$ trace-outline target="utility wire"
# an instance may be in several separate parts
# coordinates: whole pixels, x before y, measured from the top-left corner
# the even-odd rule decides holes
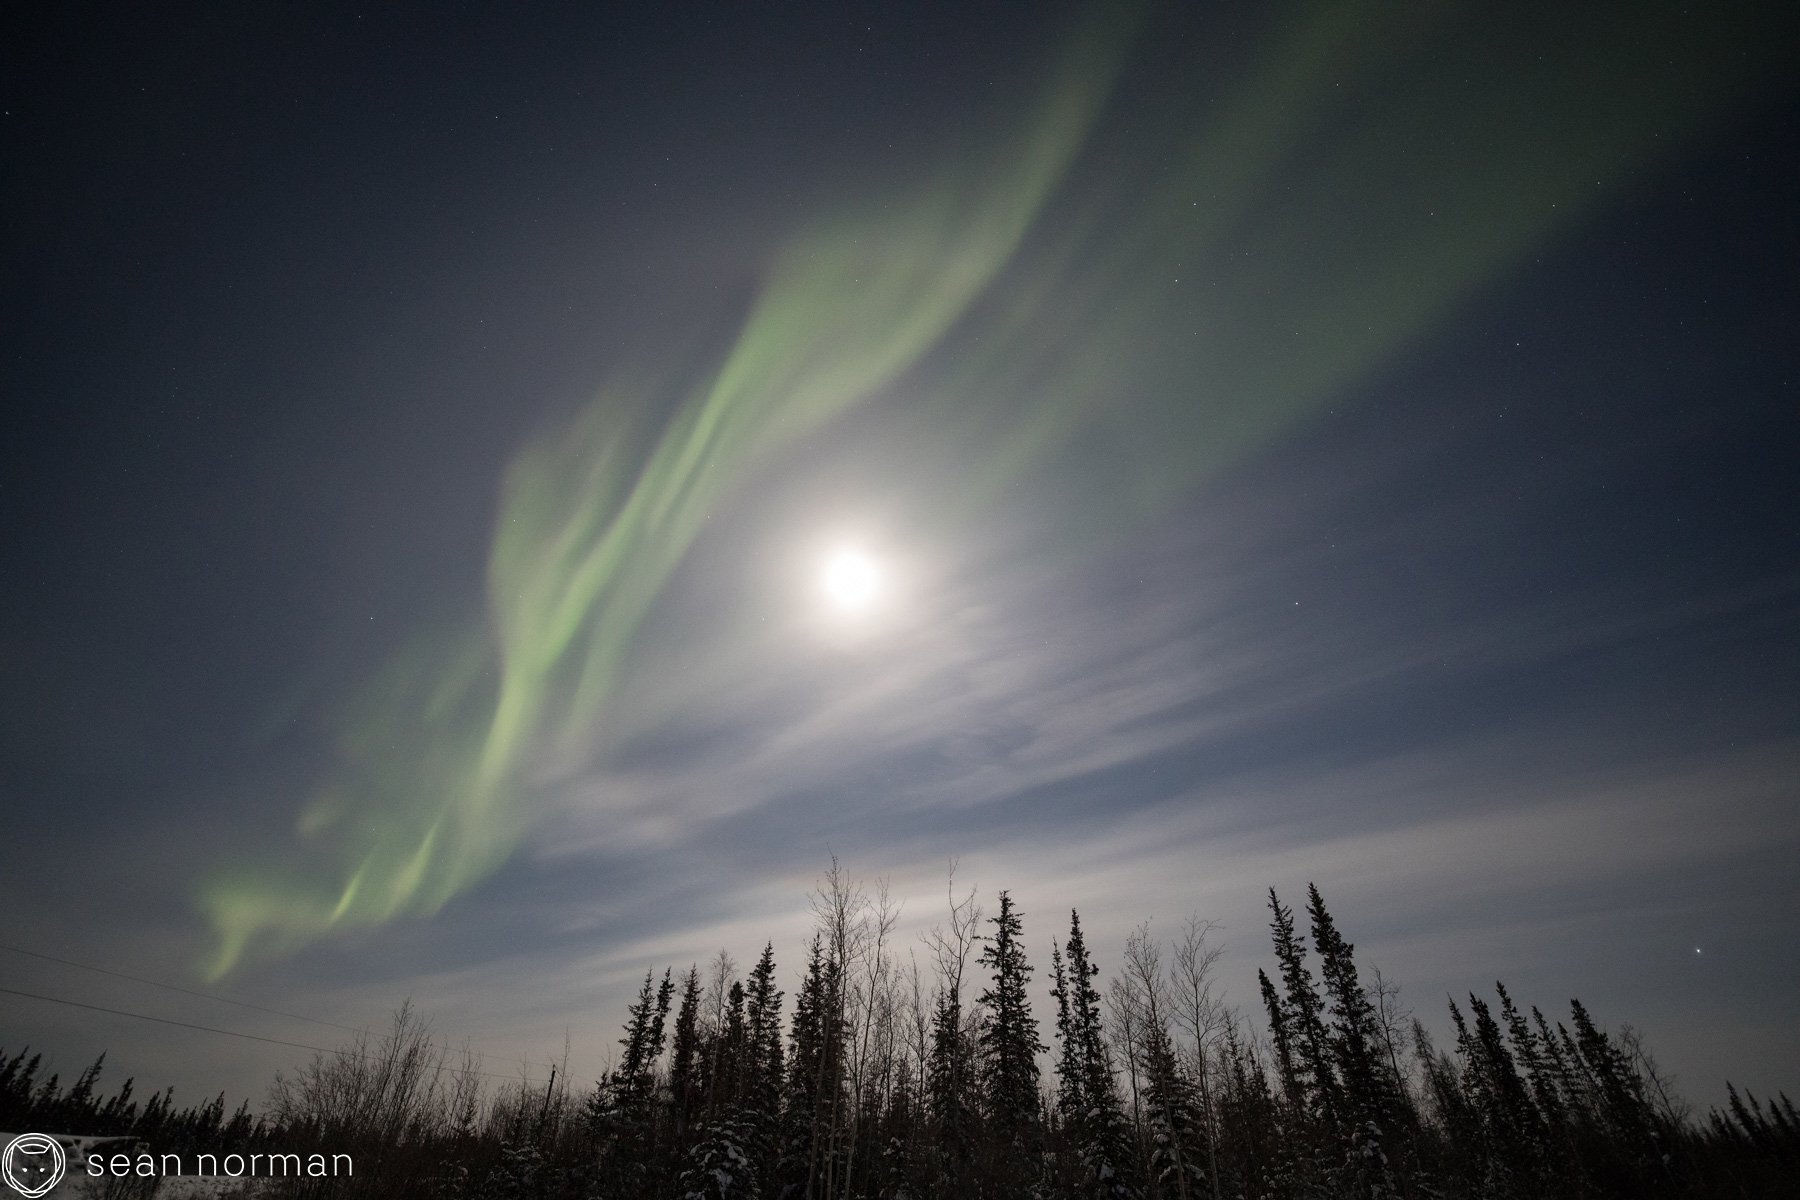
[[[5,951],[167,990],[267,1014],[341,1030],[365,1036],[373,1036],[369,1029],[350,1026],[275,1009],[171,984],[110,969],[94,966],[6,944],[0,942],[0,951]],[[447,1043],[441,1046],[434,1042],[432,1046],[448,1051],[455,1049]],[[525,1060],[530,1066],[547,1067],[552,1065]],[[298,1045],[284,1042],[279,1044]]]
[[[178,986],[105,968],[85,964],[5,944],[0,944],[2,950],[175,992],[282,1017],[361,1034],[369,1034],[369,1030],[308,1017]]]
[[[111,1015],[122,1016],[194,1030],[292,1048],[365,1059],[374,1056],[366,1052],[349,1050],[341,1048],[333,1049],[185,1022],[175,1020],[0,987],[0,994],[10,995],[69,1006]],[[481,1077],[514,1081],[518,1076],[476,1071],[470,1073]],[[453,1073],[461,1073],[459,1069],[452,1068]]]

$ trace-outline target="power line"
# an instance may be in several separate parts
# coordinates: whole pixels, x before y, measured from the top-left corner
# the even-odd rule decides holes
[[[263,1013],[331,1028],[365,1036],[372,1036],[370,1029],[350,1026],[292,1013],[109,969],[78,962],[6,944],[0,943],[1,950],[174,992]],[[432,1046],[448,1052],[454,1048],[447,1042],[441,1046],[433,1041]],[[528,1065],[547,1068],[553,1065],[525,1060]],[[299,1045],[296,1043],[278,1042],[284,1045]]]
[[[228,1030],[139,1013],[0,987],[0,994],[10,995],[69,1006],[107,1014],[126,1017],[286,1047],[363,1059],[373,1057],[369,1052],[328,1048]],[[481,1077],[514,1081],[516,1076],[477,1071],[468,1072]]]
[[[282,1017],[361,1034],[369,1034],[369,1030],[304,1016],[178,986],[110,969],[98,967],[1,943],[0,949],[34,958],[151,986],[179,993]]]

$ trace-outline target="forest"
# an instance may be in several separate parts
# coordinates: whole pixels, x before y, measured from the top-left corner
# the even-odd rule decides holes
[[[0,1053],[0,1128],[133,1137],[157,1152],[269,1149],[355,1154],[354,1177],[273,1181],[254,1194],[544,1200],[920,1200],[970,1197],[1057,1200],[1259,1200],[1793,1196],[1800,1174],[1800,1115],[1785,1094],[1763,1099],[1730,1088],[1728,1108],[1699,1114],[1676,1092],[1635,1029],[1603,1030],[1576,999],[1554,1017],[1514,999],[1502,984],[1447,1006],[1454,1043],[1440,1046],[1379,970],[1364,972],[1316,886],[1308,888],[1302,916],[1270,890],[1271,960],[1257,974],[1257,1019],[1224,1003],[1215,926],[1192,918],[1167,941],[1139,926],[1104,979],[1074,910],[1052,940],[1048,961],[1030,961],[1022,910],[1001,890],[990,912],[951,875],[947,914],[912,947],[899,944],[899,907],[883,885],[865,889],[834,861],[811,898],[814,930],[792,999],[780,987],[772,942],[743,976],[726,950],[708,964],[648,971],[625,1015],[613,1063],[592,1083],[570,1080],[565,1058],[545,1082],[487,1083],[471,1054],[454,1061],[409,1002],[382,1038],[363,1038],[275,1080],[260,1112],[217,1099],[178,1110],[167,1090],[139,1101],[129,1080],[109,1095],[99,1085],[104,1056],[66,1086],[29,1049]],[[112,1180],[110,1195],[153,1195],[158,1180]],[[1047,971],[1051,1011],[1033,1010],[1033,975]]]

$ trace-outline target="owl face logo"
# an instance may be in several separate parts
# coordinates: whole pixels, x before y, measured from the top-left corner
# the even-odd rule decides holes
[[[60,1144],[44,1134],[26,1133],[13,1138],[0,1155],[0,1179],[23,1196],[30,1198],[40,1197],[51,1191],[62,1179],[66,1170],[66,1157]]]

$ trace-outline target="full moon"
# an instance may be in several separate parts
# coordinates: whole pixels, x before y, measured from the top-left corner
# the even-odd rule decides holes
[[[846,612],[859,612],[867,609],[876,599],[880,589],[880,572],[875,562],[866,553],[846,547],[833,553],[824,562],[820,575],[820,583],[827,601],[836,609]]]

